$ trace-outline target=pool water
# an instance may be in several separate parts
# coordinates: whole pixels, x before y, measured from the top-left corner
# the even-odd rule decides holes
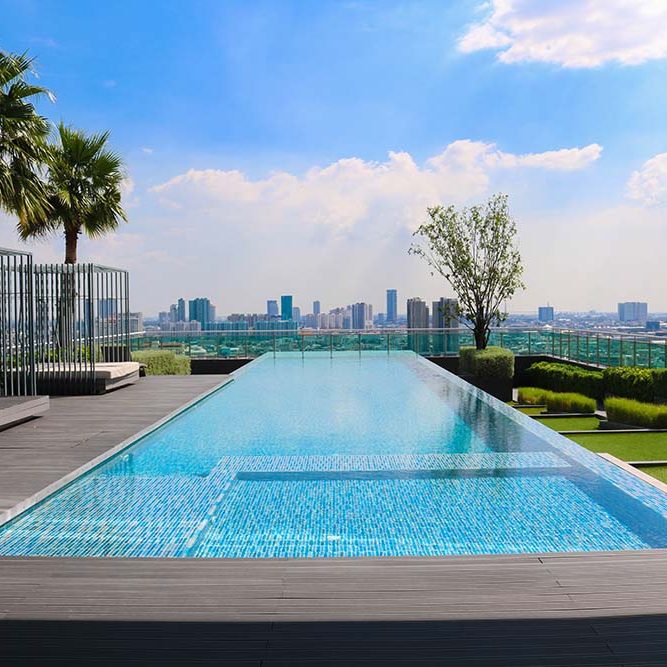
[[[393,556],[432,556],[635,549],[667,547],[667,495],[410,352],[336,353],[332,356],[320,353],[266,355],[237,372],[236,379],[147,436],[0,528],[0,555],[47,556],[210,557],[259,558]]]

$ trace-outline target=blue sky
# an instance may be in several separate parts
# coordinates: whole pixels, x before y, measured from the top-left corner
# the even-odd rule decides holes
[[[291,291],[304,312],[316,297],[328,308],[361,299],[381,308],[386,287],[399,287],[401,299],[416,295],[430,299],[451,292],[405,251],[427,204],[479,202],[497,190],[507,191],[519,228],[528,289],[514,300],[513,310],[528,310],[547,300],[563,309],[613,309],[617,300],[648,298],[651,310],[667,310],[664,267],[647,259],[666,239],[667,165],[667,86],[667,3],[658,1],[598,0],[459,2],[306,2],[49,2],[0,0],[0,49],[32,53],[41,82],[58,95],[41,110],[50,117],[89,130],[111,129],[113,147],[124,156],[128,166],[127,207],[130,223],[110,239],[82,243],[82,258],[120,264],[133,270],[133,306],[153,314],[181,296],[210,295],[222,313],[263,310],[265,300]],[[34,247],[37,258],[56,259],[61,255],[60,238]],[[0,221],[0,244],[17,246],[11,221]]]

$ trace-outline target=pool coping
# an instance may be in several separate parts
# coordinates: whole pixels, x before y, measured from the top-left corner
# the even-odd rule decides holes
[[[608,453],[598,453],[599,456],[619,467],[638,478],[664,492],[667,493],[667,484],[645,473],[630,463],[622,460]],[[655,462],[647,462],[650,464]]]
[[[186,402],[155,422],[144,428],[55,481],[33,494],[22,500],[10,508],[0,513],[0,528],[28,510],[77,480],[78,478],[103,464],[108,460],[136,443],[197,404],[235,380],[236,376],[232,373],[222,381]]]

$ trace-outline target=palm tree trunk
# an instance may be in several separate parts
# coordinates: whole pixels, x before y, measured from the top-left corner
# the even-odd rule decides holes
[[[66,271],[61,276],[61,293],[59,301],[59,334],[60,356],[65,361],[73,361],[77,357],[75,310],[76,291],[75,284],[75,275]],[[79,232],[77,228],[66,228],[65,233],[66,248],[65,253],[65,265],[77,264],[77,249]]]
[[[65,234],[66,245],[65,254],[65,264],[75,264],[77,261],[77,255],[78,237],[79,233],[78,229],[66,229]]]

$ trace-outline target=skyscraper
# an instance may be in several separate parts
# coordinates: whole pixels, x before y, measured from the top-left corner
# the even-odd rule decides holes
[[[397,289],[388,289],[386,292],[387,307],[386,314],[386,323],[391,324],[396,323],[397,319]]]
[[[291,319],[295,322],[300,322],[301,316],[301,312],[300,308],[296,306],[292,308],[292,314]]]
[[[182,321],[182,322],[186,321],[186,304],[184,298],[179,298],[177,304],[177,321]]]
[[[319,315],[321,311],[321,305],[319,300],[315,300],[313,303],[313,311],[312,311],[315,316]]]
[[[203,331],[209,328],[211,309],[210,299],[206,298],[197,298],[189,301],[189,320],[199,322]]]
[[[288,321],[292,319],[293,298],[292,295],[281,295],[281,320]]]
[[[538,318],[539,322],[545,323],[554,321],[554,308],[551,306],[542,306],[538,308]]]
[[[627,323],[635,323],[645,324],[648,318],[648,304],[645,302],[622,302],[618,304],[618,318],[620,322]]]
[[[407,300],[407,323],[408,329],[427,329],[429,326],[429,310],[425,301],[417,297],[415,297]],[[409,334],[409,347],[419,353],[424,352],[428,349],[429,339],[427,332],[413,332]]]
[[[429,310],[425,301],[418,297],[407,299],[407,325],[408,329],[412,329],[429,328]]]
[[[458,328],[459,324],[457,313],[458,303],[456,299],[442,297],[437,301],[432,302],[432,329],[454,329]],[[458,353],[460,347],[459,334],[454,332],[433,333],[432,345],[434,354]]]
[[[279,316],[279,310],[277,300],[267,300],[267,315],[271,318],[275,318]]]
[[[361,330],[369,328],[372,326],[372,309],[371,305],[363,302],[352,304],[351,309],[351,316],[352,320],[351,327],[352,329]]]

